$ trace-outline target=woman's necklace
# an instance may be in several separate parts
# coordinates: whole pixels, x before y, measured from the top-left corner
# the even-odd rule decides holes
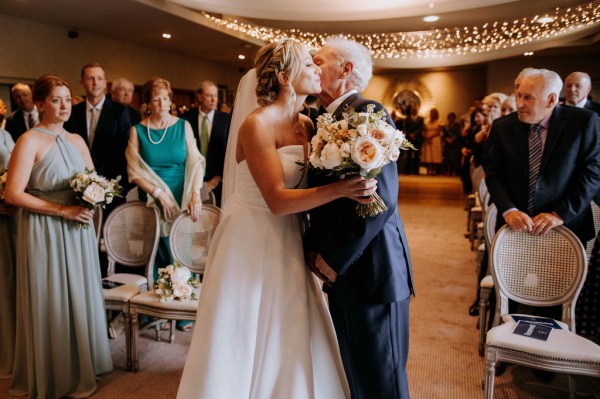
[[[153,144],[157,145],[161,143],[165,137],[169,126],[168,126],[170,119],[166,121],[166,126],[161,137],[158,141],[155,141],[151,138],[149,124],[150,126],[150,119],[148,119],[147,128],[147,134],[149,141]]]

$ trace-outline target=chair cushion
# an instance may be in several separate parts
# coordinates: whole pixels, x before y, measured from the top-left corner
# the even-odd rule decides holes
[[[148,291],[137,295],[130,300],[130,304],[133,305],[140,304],[138,305],[151,306],[157,308],[173,310],[192,311],[196,311],[198,306],[198,300],[181,301],[177,300],[170,301],[164,302],[160,302],[160,297],[152,291]]]
[[[576,361],[600,364],[600,346],[589,340],[575,334],[566,329],[556,329],[551,332],[547,341],[541,340],[511,333],[517,324],[512,320],[489,330],[486,337],[486,342],[487,346],[513,350],[532,354],[545,358],[568,361]]]
[[[112,275],[105,278],[107,280],[114,281],[128,285],[134,285],[139,287],[147,284],[147,279],[140,275],[125,273],[118,273]]]
[[[135,285],[124,285],[109,289],[103,289],[103,295],[105,300],[126,302],[136,295],[140,292],[139,286]]]

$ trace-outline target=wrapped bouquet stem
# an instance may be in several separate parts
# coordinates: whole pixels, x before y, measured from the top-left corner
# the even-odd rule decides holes
[[[342,114],[342,119],[338,121],[332,115],[327,113],[319,116],[317,120],[317,132],[311,141],[312,152],[309,157],[309,167],[328,175],[343,178],[347,176],[360,175],[366,178],[374,178],[381,172],[381,168],[391,162],[395,162],[398,158],[401,150],[415,149],[413,145],[406,139],[403,133],[387,123],[385,110],[375,111],[375,104],[368,104],[366,112],[356,112],[353,107],[346,109]],[[362,217],[375,216],[385,211],[388,207],[376,192],[371,197],[375,200],[369,204],[358,204],[356,208],[357,214]]]

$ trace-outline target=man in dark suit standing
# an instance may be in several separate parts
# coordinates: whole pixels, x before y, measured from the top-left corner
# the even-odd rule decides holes
[[[121,175],[121,184],[124,188],[123,197],[131,186],[128,181],[125,153],[128,141],[131,124],[128,111],[124,105],[114,102],[105,95],[106,85],[105,73],[103,67],[97,63],[92,63],[84,66],[81,71],[81,83],[86,93],[86,100],[74,106],[70,118],[65,125],[65,129],[70,132],[76,133],[83,137],[89,148],[95,168],[99,174],[111,179]],[[124,198],[116,199],[110,207],[109,212],[118,204],[124,202]]]
[[[204,180],[207,189],[215,194],[217,206],[221,206],[222,177],[230,123],[230,114],[217,110],[218,100],[218,89],[215,83],[208,81],[203,81],[200,84],[196,94],[196,99],[198,107],[191,109],[182,116],[191,124],[200,151],[206,160],[206,168]]]
[[[590,202],[600,187],[600,151],[598,118],[591,111],[580,108],[557,105],[563,82],[555,72],[547,70],[536,70],[526,76],[517,90],[517,112],[496,120],[492,126],[484,161],[486,180],[492,202],[496,204],[499,215],[497,229],[505,223],[515,230],[524,230],[536,234],[544,234],[554,227],[563,224],[575,233],[585,246],[586,241],[594,237],[594,229]]]
[[[9,118],[7,118],[5,129],[10,133],[15,142],[25,132],[30,129],[38,123],[39,123],[39,114],[33,102],[31,89],[28,84],[18,83],[11,88],[11,95],[18,108]]]
[[[594,112],[598,115],[600,115],[600,103],[594,102],[588,99],[589,94],[592,88],[591,79],[587,73],[583,72],[572,72],[565,80],[565,104],[587,109]]]
[[[339,343],[345,370],[353,399],[366,399],[409,398],[406,368],[409,345],[409,301],[413,290],[410,257],[402,220],[397,208],[398,192],[398,176],[396,164],[390,163],[382,168],[381,174],[377,176],[377,192],[387,206],[387,211],[373,217],[362,218],[357,215],[354,202],[348,199],[339,199],[310,211],[310,225],[305,236],[305,248],[307,261],[312,270],[326,282],[325,289],[329,296],[329,306]],[[365,112],[368,104],[374,104],[377,110],[384,108],[378,103],[364,98],[357,93],[366,87],[372,75],[372,63],[369,51],[363,46],[348,40],[336,38],[330,40],[314,57],[314,61],[321,69],[321,92],[319,96],[329,113],[338,119],[345,107],[353,107],[358,111]],[[310,174],[309,186],[323,185],[337,178]],[[391,118],[387,115],[388,124],[393,125]]]

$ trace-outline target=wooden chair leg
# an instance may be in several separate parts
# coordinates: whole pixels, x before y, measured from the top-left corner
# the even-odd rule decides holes
[[[123,312],[125,321],[125,334],[126,346],[127,366],[127,370],[130,371],[132,370],[131,347],[132,335],[132,329],[131,325],[132,323],[132,319],[129,310]],[[136,318],[136,326],[137,324],[137,316]]]
[[[488,288],[480,288],[479,314],[479,345],[478,349],[480,357],[484,355],[485,345],[485,338],[487,333],[488,321],[487,323],[488,313],[489,297],[492,291]]]
[[[495,374],[495,361],[491,361],[487,360],[486,363],[486,367],[484,385],[484,399],[493,399],[494,382]]]
[[[131,361],[131,368],[133,372],[137,372],[139,368],[138,355],[138,336],[139,332],[138,315],[135,309],[131,313],[131,345],[130,349],[131,355],[130,353]]]

